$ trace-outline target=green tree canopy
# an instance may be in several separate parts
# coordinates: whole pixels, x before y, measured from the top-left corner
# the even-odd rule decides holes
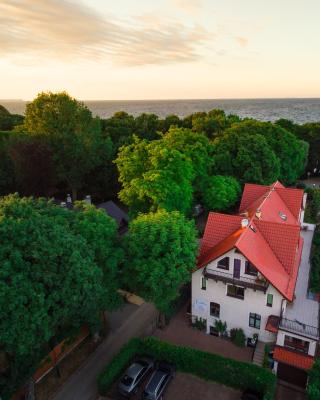
[[[0,105],[0,131],[8,131],[12,130],[15,126],[22,123],[23,121],[23,116],[16,114],[11,114],[4,106]]]
[[[0,234],[1,238],[0,257],[0,348],[8,356],[9,368],[0,380],[0,391],[10,390],[29,374],[30,375],[41,358],[48,353],[54,344],[84,323],[89,323],[93,328],[99,321],[99,314],[102,309],[115,307],[117,263],[121,255],[116,244],[116,223],[102,211],[89,206],[79,205],[77,211],[71,211],[58,207],[43,199],[19,198],[17,194],[0,199]]]
[[[300,139],[309,143],[309,151],[308,162],[306,168],[306,172],[310,172],[312,174],[316,173],[318,175],[320,172],[320,122],[316,122],[312,123],[307,123],[300,126],[297,133]]]
[[[320,358],[317,358],[316,361],[313,366],[309,373],[309,380],[307,388],[308,400],[318,400],[320,397]]]
[[[104,131],[105,135],[110,137],[116,149],[116,150],[123,145],[131,143],[135,129],[135,120],[133,116],[125,112],[116,112],[113,116],[107,119],[103,120]]]
[[[135,138],[133,144],[121,148],[115,161],[117,165],[119,173],[119,179],[122,184],[122,188],[119,194],[119,198],[130,207],[131,213],[154,211],[160,208],[169,211],[177,210],[185,213],[190,210],[192,202],[192,182],[194,174],[192,164],[186,157],[177,150],[168,148],[162,140],[155,140],[151,142]]]
[[[193,221],[189,221],[178,212],[167,212],[162,210],[155,213],[140,215],[129,224],[129,232],[125,240],[126,261],[122,271],[125,284],[131,290],[135,291],[145,299],[153,302],[160,311],[165,312],[178,295],[180,286],[190,280],[190,275],[195,265],[198,245],[196,235],[196,230]]]
[[[280,174],[280,163],[274,152],[268,143],[265,137],[259,134],[245,133],[238,134],[237,129],[230,128],[223,136],[219,137],[214,140],[214,148],[215,170],[216,174],[233,176],[243,183],[249,182],[263,184],[269,184],[277,180]]]
[[[161,127],[160,121],[157,115],[150,113],[143,113],[141,114],[135,118],[135,134],[140,138],[149,140],[153,140],[159,138],[159,134],[158,132],[160,131]]]
[[[241,189],[239,182],[234,178],[229,176],[225,176],[215,175],[217,176],[212,176],[207,179],[202,190],[203,195],[202,196],[204,205],[207,210],[211,210],[224,211],[228,209],[236,203],[239,198],[240,193]]]
[[[40,93],[32,102],[27,105],[23,129],[30,134],[43,139],[51,147],[59,180],[67,184],[72,191],[74,200],[76,199],[78,190],[83,186],[85,176],[97,166],[100,164],[99,153],[99,149],[102,143],[100,120],[92,117],[90,110],[82,103],[72,98],[66,92],[58,93],[49,93]]]
[[[307,143],[300,140],[293,134],[289,132],[280,126],[272,123],[253,120],[246,120],[239,123],[235,124],[225,132],[228,133],[232,132],[238,135],[249,134],[253,135],[258,134],[265,138],[280,162],[280,173],[278,177],[280,180],[287,184],[291,184],[295,183],[297,179],[304,171],[307,159],[308,151],[308,147]]]

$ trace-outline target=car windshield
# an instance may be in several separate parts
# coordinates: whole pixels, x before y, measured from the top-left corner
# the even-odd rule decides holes
[[[131,384],[132,384],[133,380],[133,378],[127,375],[124,375],[121,380],[121,383],[127,386]]]

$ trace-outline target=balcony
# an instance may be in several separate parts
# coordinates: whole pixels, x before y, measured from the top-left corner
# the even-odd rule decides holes
[[[241,276],[239,278],[235,278],[232,274],[220,271],[213,269],[205,268],[203,273],[206,278],[212,279],[216,281],[221,281],[225,283],[229,283],[233,285],[240,286],[253,289],[254,290],[259,290],[265,293],[269,285],[267,281],[260,280],[256,277],[252,278]]]
[[[299,335],[308,338],[318,340],[319,338],[319,328],[302,323],[298,321],[290,320],[283,317],[273,316],[275,315],[270,315],[268,318],[265,329],[273,333],[277,333],[279,329]]]
[[[312,326],[308,325],[296,320],[290,320],[282,317],[280,320],[279,325],[279,329],[281,329],[285,331],[294,333],[300,335],[304,337],[311,338],[317,340],[319,339],[319,328],[317,327]]]

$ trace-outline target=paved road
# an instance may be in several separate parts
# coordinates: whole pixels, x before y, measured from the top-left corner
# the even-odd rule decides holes
[[[139,307],[130,305],[125,306],[122,310],[112,314],[110,318],[111,328],[111,333],[89,358],[85,364],[75,374],[74,373],[60,389],[51,399],[54,400],[94,400],[98,397],[97,384],[97,379],[105,366],[128,340],[133,337],[142,335],[145,331],[145,327],[155,318],[156,312],[153,305],[145,303]]]

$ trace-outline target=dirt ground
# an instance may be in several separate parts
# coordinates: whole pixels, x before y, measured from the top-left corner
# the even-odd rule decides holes
[[[241,392],[231,388],[218,384],[218,383],[206,381],[193,375],[178,372],[170,382],[163,396],[163,400],[218,400],[240,400],[241,396]],[[107,399],[118,400],[122,400],[125,398],[117,393],[117,383],[112,387],[107,396]],[[147,377],[144,382],[143,382],[139,391],[136,395],[130,398],[130,400],[136,400],[141,399],[141,394],[145,385],[150,377]]]

